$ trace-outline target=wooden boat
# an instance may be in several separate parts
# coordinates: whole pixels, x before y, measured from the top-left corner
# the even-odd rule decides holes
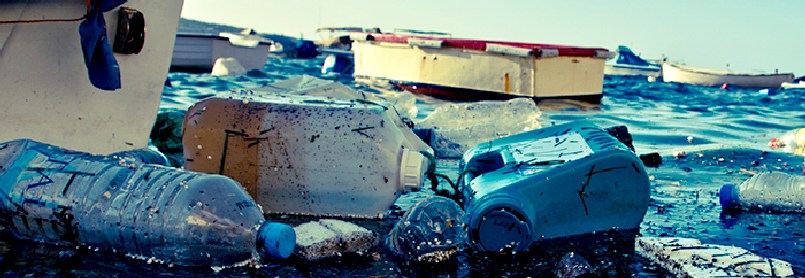
[[[613,57],[614,53],[602,48],[589,48],[561,45],[477,40],[432,36],[370,33],[352,33],[356,81],[373,83],[377,80],[385,80],[404,86],[415,92],[443,94],[453,97],[467,97],[471,95],[486,98],[523,96],[537,98],[573,98],[600,101],[603,83],[603,65],[605,60]]]
[[[150,132],[156,117],[168,70],[183,1],[179,0],[156,1],[146,0],[129,0],[120,7],[100,14],[94,11],[88,16],[103,20],[105,26],[98,26],[97,34],[105,33],[108,42],[90,38],[90,43],[100,42],[95,49],[103,52],[102,44],[113,45],[112,50],[101,57],[114,59],[116,65],[105,64],[107,71],[89,71],[87,65],[95,65],[96,59],[86,65],[80,39],[79,26],[85,27],[84,15],[88,13],[87,1],[0,1],[0,20],[7,23],[0,25],[0,80],[2,96],[0,103],[0,142],[23,138],[28,138],[70,149],[101,154],[147,147]],[[118,86],[104,86],[116,80]],[[101,52],[86,56],[92,59]],[[91,1],[95,6],[100,1]],[[116,76],[112,70],[120,71]]]
[[[643,76],[659,76],[661,68],[660,64],[651,63],[640,57],[630,50],[628,47],[622,45],[618,47],[618,55],[614,62],[605,64],[604,73],[606,75],[617,75],[634,76],[638,75]]]
[[[239,34],[223,32],[218,34],[177,33],[171,61],[170,71],[203,72],[210,72],[218,58],[235,58],[247,70],[262,69],[265,65],[272,42],[254,33],[250,28]]]
[[[740,73],[688,66],[671,63],[662,63],[662,77],[665,82],[676,82],[693,84],[705,86],[734,86],[752,88],[779,88],[783,82],[791,82],[795,76],[791,73],[773,73],[769,74],[747,73]]]

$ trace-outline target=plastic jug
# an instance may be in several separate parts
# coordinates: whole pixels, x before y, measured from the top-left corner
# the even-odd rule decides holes
[[[648,207],[649,197],[649,180],[643,164],[636,154],[610,134],[588,122],[574,122],[539,129],[479,144],[466,152],[459,165],[469,239],[478,249],[495,252],[524,250],[535,241],[566,236],[583,234],[612,229],[637,229]]]
[[[106,250],[113,250],[136,256],[156,259],[181,265],[202,266],[226,266],[257,258],[262,255],[278,258],[289,257],[295,245],[295,234],[293,228],[283,224],[266,221],[259,207],[239,184],[224,176],[189,172],[173,168],[154,165],[137,165],[115,158],[71,151],[25,139],[0,144],[0,194],[4,198],[0,202],[0,223],[17,237],[41,242],[61,244],[79,244]]]
[[[184,167],[189,170],[226,175],[241,183],[268,213],[280,213],[314,215],[331,215],[368,218],[384,216],[401,192],[419,189],[429,162],[421,152],[433,152],[402,121],[393,109],[382,103],[363,100],[350,100],[308,96],[266,96],[234,94],[230,98],[215,97],[202,100],[190,107],[185,120],[183,141],[185,162]]]

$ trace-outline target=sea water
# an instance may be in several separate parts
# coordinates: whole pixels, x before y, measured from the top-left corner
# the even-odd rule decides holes
[[[690,237],[709,243],[739,246],[763,256],[785,260],[793,264],[797,276],[805,276],[805,214],[772,214],[756,213],[722,214],[717,195],[719,188],[726,183],[739,184],[755,172],[778,171],[802,174],[803,157],[769,149],[767,141],[792,129],[805,126],[805,90],[782,90],[771,94],[751,89],[722,89],[672,83],[649,83],[644,78],[608,77],[604,80],[604,95],[600,105],[550,100],[540,102],[542,127],[577,120],[589,120],[603,127],[622,125],[629,127],[637,153],[659,152],[665,162],[659,168],[648,168],[651,190],[649,209],[641,224],[639,235]],[[183,267],[159,264],[152,260],[96,251],[93,247],[56,246],[17,240],[0,228],[0,273],[3,277],[40,276],[123,276],[127,277],[184,276],[336,276],[380,276],[385,277],[425,275],[446,277],[507,276],[549,277],[554,275],[563,253],[549,252],[552,248],[581,254],[599,276],[610,277],[629,275],[640,277],[663,277],[669,275],[656,265],[630,252],[631,240],[618,241],[618,235],[602,235],[604,239],[591,244],[582,239],[572,239],[560,244],[511,255],[492,255],[467,251],[440,265],[420,265],[394,258],[380,247],[367,254],[345,254],[340,257],[310,263],[297,259],[266,261],[259,265],[219,269]],[[215,77],[208,74],[170,73],[163,95],[160,111],[181,111],[198,101],[221,92],[245,90],[304,74],[341,82],[358,90],[381,93],[375,89],[356,84],[350,76],[320,76],[323,58],[307,60],[270,58],[263,70],[232,77]],[[393,216],[389,221],[356,220],[357,224],[385,234],[395,225]],[[417,100],[419,116],[423,117],[444,101],[421,95]],[[455,180],[458,161],[440,160],[437,170]],[[310,220],[286,216],[271,216],[272,220],[296,225]],[[425,190],[400,201],[399,209],[429,193]]]

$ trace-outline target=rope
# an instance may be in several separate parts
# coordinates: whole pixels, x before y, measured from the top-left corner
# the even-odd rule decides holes
[[[16,20],[0,21],[0,24],[8,24],[31,23],[39,23],[62,22],[73,22],[80,21],[86,19],[88,15],[91,10],[90,0],[86,0],[87,9],[87,13],[79,18],[65,19],[32,19],[26,20],[24,19],[20,20]]]
[[[431,180],[431,188],[436,195],[446,197],[452,199],[462,207],[463,207],[463,201],[461,196],[462,192],[460,187],[463,177],[467,173],[477,173],[476,169],[469,168],[462,171],[459,175],[458,181],[454,183],[448,176],[435,172],[436,164],[436,159],[432,154],[423,151],[421,152],[429,161],[429,165],[425,175]],[[439,183],[437,178],[440,178],[448,182],[453,190],[453,195],[446,191],[448,190],[439,191],[437,188]]]

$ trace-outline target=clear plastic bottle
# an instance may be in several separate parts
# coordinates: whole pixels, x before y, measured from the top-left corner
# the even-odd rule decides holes
[[[786,152],[801,153],[805,150],[805,128],[798,128],[787,132],[784,134],[782,136],[770,139],[769,144],[770,148],[779,149]]]
[[[431,262],[439,262],[447,260],[460,250],[461,246],[466,242],[467,234],[463,220],[464,213],[457,203],[450,199],[438,196],[433,196],[420,201],[413,205],[401,218],[390,232],[386,240],[386,245],[395,256],[408,260]]]
[[[196,173],[163,166],[130,164],[120,159],[71,151],[54,146],[26,139],[0,143],[0,216],[0,223],[17,237],[46,243],[77,244],[99,249],[112,250],[138,257],[151,258],[174,264],[196,266],[228,266],[264,256],[284,258],[289,256],[295,245],[295,234],[293,228],[283,224],[266,221],[260,208],[240,185],[225,176]]]
[[[720,203],[724,209],[733,209],[754,210],[784,212],[805,212],[805,176],[792,175],[781,172],[765,172],[753,176],[738,186],[731,184],[726,184],[722,186],[719,195]]]

